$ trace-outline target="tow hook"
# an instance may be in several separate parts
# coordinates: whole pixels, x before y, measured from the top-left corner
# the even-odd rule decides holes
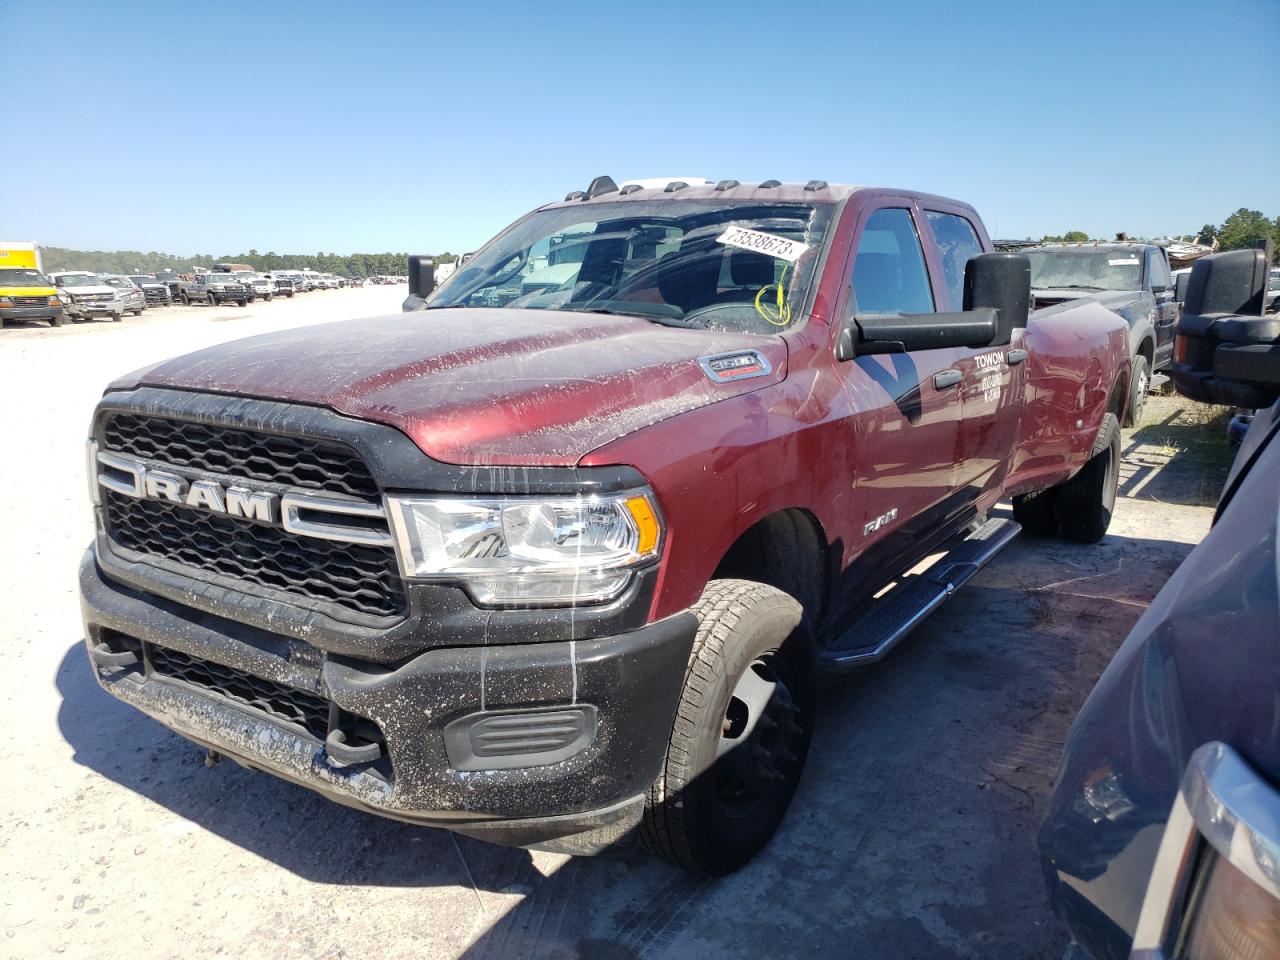
[[[222,761],[223,757],[220,753],[211,749],[207,749],[204,754],[203,759],[203,763],[206,768],[212,768],[217,765]]]

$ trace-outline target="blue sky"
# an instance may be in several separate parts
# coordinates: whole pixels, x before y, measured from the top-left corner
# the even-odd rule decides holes
[[[523,211],[586,185],[593,175],[808,180],[901,186],[954,196],[977,205],[993,234],[1012,238],[1080,228],[1096,236],[1187,232],[1245,206],[1280,215],[1280,4],[1273,0],[1062,2],[629,3],[155,3],[0,0],[0,88],[6,90],[0,136],[0,236],[62,246],[194,253],[471,250]]]

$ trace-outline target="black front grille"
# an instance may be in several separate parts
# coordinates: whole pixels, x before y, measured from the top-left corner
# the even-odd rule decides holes
[[[390,548],[371,547],[293,535],[267,523],[251,522],[159,500],[141,500],[104,489],[103,506],[109,538],[121,547],[229,578],[251,586],[266,587],[382,618],[405,614],[406,600],[394,553]]]
[[[111,416],[104,427],[104,449],[180,466],[296,487],[350,495],[366,499],[378,499],[380,492],[376,481],[355,451],[343,444],[135,414],[118,413]]]
[[[303,691],[226,666],[153,644],[147,644],[147,653],[151,669],[156,675],[182,681],[221,695],[234,702],[266,714],[274,719],[300,727],[317,740],[322,742],[328,733],[330,708],[329,701],[317,695]]]

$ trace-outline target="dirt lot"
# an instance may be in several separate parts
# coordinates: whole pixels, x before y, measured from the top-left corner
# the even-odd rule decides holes
[[[1123,494],[1111,532],[1098,548],[1021,539],[877,669],[830,690],[809,766],[787,822],[764,855],[735,875],[718,881],[695,880],[632,849],[589,861],[503,849],[354,812],[228,762],[208,771],[197,749],[96,689],[81,644],[74,569],[91,532],[81,446],[94,399],[113,375],[215,341],[307,323],[397,311],[404,287],[312,293],[268,306],[156,310],[126,323],[0,330],[0,389],[5,457],[0,462],[0,676],[3,682],[1,759],[9,773],[0,802],[0,957],[133,957],[700,958],[723,956],[909,958],[1059,958],[1065,942],[1045,902],[1033,841],[1067,727],[1108,658],[1164,580],[1208,529],[1212,503],[1230,458],[1221,421],[1178,399],[1154,401],[1140,430],[1126,433]]]

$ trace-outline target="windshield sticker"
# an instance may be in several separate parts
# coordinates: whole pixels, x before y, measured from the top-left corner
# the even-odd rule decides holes
[[[807,244],[771,234],[737,226],[731,226],[717,238],[717,242],[739,248],[760,253],[789,262],[794,262],[810,248]]]
[[[1109,259],[1107,263],[1111,266],[1130,265],[1138,265],[1140,259],[1134,258],[1123,258],[1119,259]]]

